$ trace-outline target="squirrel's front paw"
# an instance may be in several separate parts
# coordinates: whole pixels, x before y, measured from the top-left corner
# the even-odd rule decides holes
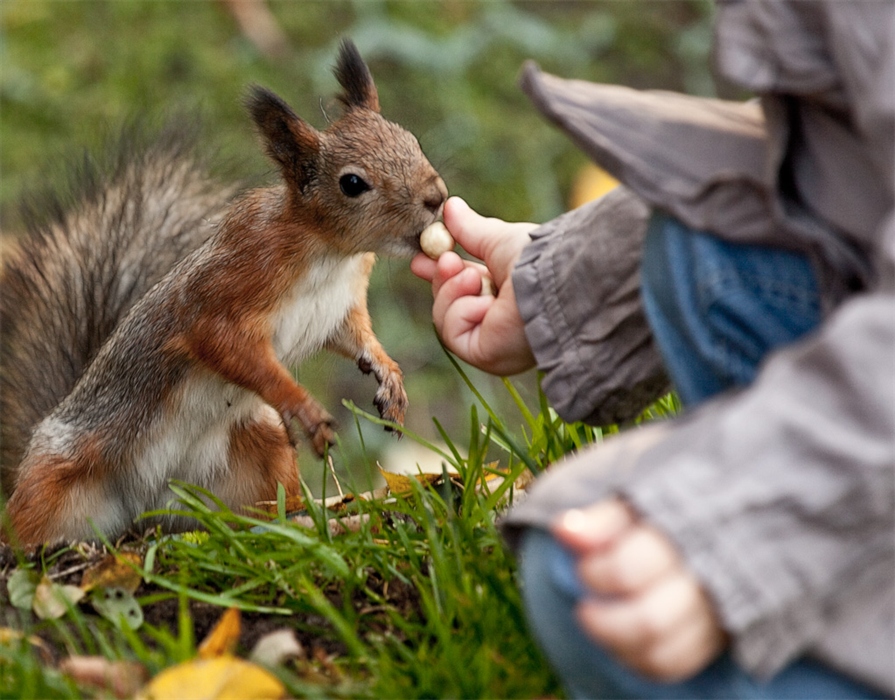
[[[408,400],[400,376],[386,378],[381,384],[374,398],[374,404],[377,408],[382,418],[403,426]],[[393,430],[389,426],[385,430]]]
[[[297,428],[296,423],[300,424],[301,430],[310,440],[314,451],[321,456],[325,453],[326,448],[335,444],[335,434],[334,430],[335,420],[320,404],[313,400],[308,400],[304,405],[293,411],[283,411],[282,415],[291,444],[295,447],[301,439],[301,434]]]
[[[313,431],[309,433],[314,451],[317,455],[322,457],[325,453],[327,448],[335,444],[334,420],[331,417],[329,421],[318,424]]]

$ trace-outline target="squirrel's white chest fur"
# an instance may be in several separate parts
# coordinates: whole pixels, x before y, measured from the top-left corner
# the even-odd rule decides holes
[[[347,258],[325,258],[316,262],[301,279],[297,281],[273,315],[271,322],[273,332],[272,343],[278,358],[287,365],[298,363],[320,349],[341,325],[357,299],[359,281],[363,279],[364,253]]]

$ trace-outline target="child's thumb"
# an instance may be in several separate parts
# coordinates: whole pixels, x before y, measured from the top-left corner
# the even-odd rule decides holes
[[[462,199],[456,196],[448,199],[445,205],[443,214],[444,222],[452,236],[463,249],[480,260],[486,260],[488,243],[493,247],[494,237],[500,231],[500,221],[484,217],[477,213]]]

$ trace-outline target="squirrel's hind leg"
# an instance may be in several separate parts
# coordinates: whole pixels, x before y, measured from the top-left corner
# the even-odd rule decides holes
[[[22,465],[18,482],[6,509],[7,523],[14,534],[3,533],[5,539],[26,546],[65,541],[96,540],[96,530],[113,538],[129,527],[130,521],[120,502],[109,495],[103,480],[95,477],[97,470],[86,469],[84,464],[58,455],[29,456]]]
[[[215,494],[236,512],[253,506],[260,501],[276,501],[279,482],[283,484],[287,497],[298,496],[301,492],[295,453],[283,422],[277,412],[264,404],[248,421],[235,424],[230,429],[229,466],[226,475],[214,487]]]

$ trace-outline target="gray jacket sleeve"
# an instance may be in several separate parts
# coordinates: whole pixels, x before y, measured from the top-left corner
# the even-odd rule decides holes
[[[620,187],[600,199],[545,224],[532,233],[532,242],[525,248],[512,277],[528,340],[543,374],[542,387],[558,413],[567,420],[602,425],[625,422],[633,418],[670,387],[640,303],[639,264],[650,209],[628,189]]]

